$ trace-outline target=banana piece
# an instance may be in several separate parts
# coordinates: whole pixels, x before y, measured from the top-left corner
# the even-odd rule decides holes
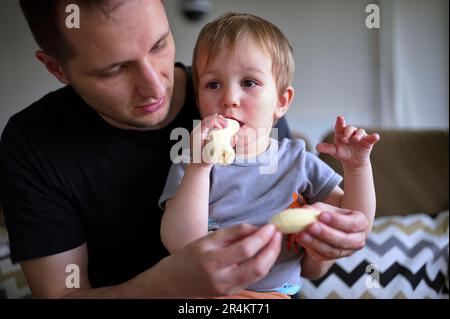
[[[277,230],[284,234],[289,234],[298,233],[302,231],[309,225],[317,221],[317,217],[322,211],[302,208],[286,209],[271,218],[270,223],[274,224]]]
[[[208,142],[205,148],[204,158],[207,162],[212,164],[229,165],[234,161],[235,156],[235,152],[231,145],[231,138],[238,132],[240,127],[239,123],[235,120],[230,119],[226,119],[228,123],[227,127],[223,129],[214,129],[209,133],[207,138]]]

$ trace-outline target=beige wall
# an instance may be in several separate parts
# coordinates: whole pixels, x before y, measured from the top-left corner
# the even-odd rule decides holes
[[[378,95],[378,30],[367,30],[364,23],[366,17],[365,8],[370,1],[362,0],[329,1],[319,0],[276,0],[248,1],[232,0],[224,1],[212,0],[213,8],[210,19],[229,11],[247,12],[262,16],[279,26],[289,39],[294,49],[296,62],[296,70],[294,85],[296,96],[290,110],[287,115],[291,128],[306,134],[313,143],[317,142],[323,133],[333,127],[336,116],[342,114],[350,121],[362,125],[379,125]],[[186,63],[190,62],[192,49],[195,43],[195,38],[204,22],[199,25],[188,23],[178,15],[177,2],[171,1],[167,6],[177,47],[178,59]]]
[[[192,50],[197,35],[201,27],[207,20],[229,11],[249,12],[263,16],[278,25],[285,33],[294,47],[297,71],[294,82],[296,96],[288,117],[291,127],[306,134],[313,143],[317,142],[325,131],[333,128],[336,115],[341,114],[347,117],[348,121],[362,126],[378,126],[383,124],[380,104],[379,31],[365,28],[365,7],[376,0],[231,0],[212,0],[213,10],[210,16],[199,24],[188,23],[179,13],[178,0],[166,0],[167,10],[177,46],[177,60],[190,64]],[[5,0],[0,11],[0,39],[3,47],[0,53],[0,132],[10,116],[39,98],[50,90],[60,87],[59,83],[50,76],[34,57],[36,47],[15,0]],[[414,24],[414,32],[408,34],[412,52],[420,52],[411,56],[426,59],[428,53],[432,53],[429,66],[423,65],[419,68],[412,67],[415,87],[430,86],[423,96],[434,101],[418,99],[421,109],[418,116],[427,120],[427,127],[448,127],[448,119],[443,120],[443,114],[448,114],[448,0],[430,0],[425,2],[439,12],[446,6],[446,14],[441,14],[439,19],[428,19]],[[420,29],[433,36],[422,42],[414,39],[414,34],[421,34]],[[423,84],[420,78],[426,73]],[[438,81],[440,86],[435,90]]]
[[[37,47],[19,8],[18,0],[7,0],[2,2],[2,7],[0,11],[0,41],[1,45],[0,56],[0,132],[1,132],[10,116],[43,96],[44,94],[61,86],[45,69],[37,60],[34,56]]]

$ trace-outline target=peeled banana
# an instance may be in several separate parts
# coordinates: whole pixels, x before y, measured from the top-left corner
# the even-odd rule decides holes
[[[317,221],[317,218],[322,211],[302,208],[286,209],[271,218],[270,223],[274,224],[278,231],[284,234],[291,234],[298,233],[302,231],[309,225]]]
[[[228,123],[227,127],[223,129],[215,129],[210,132],[207,137],[208,143],[206,144],[205,151],[203,155],[207,163],[225,165],[230,165],[234,160],[235,156],[235,152],[231,145],[231,138],[238,132],[240,127],[239,123],[235,120],[231,119],[226,119]]]

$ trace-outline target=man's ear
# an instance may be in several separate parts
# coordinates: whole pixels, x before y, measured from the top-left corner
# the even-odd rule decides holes
[[[279,96],[278,103],[275,113],[276,120],[282,117],[286,113],[289,108],[289,107],[292,102],[294,97],[295,91],[293,87],[289,86],[284,92],[284,93]]]
[[[38,60],[43,63],[49,72],[53,75],[61,82],[66,85],[69,84],[69,81],[61,67],[60,63],[54,58],[50,56],[43,51],[36,51],[35,55]]]

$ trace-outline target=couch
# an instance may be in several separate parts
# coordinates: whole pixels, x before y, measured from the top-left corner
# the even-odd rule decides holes
[[[367,241],[366,247],[347,258],[339,260],[324,277],[315,281],[306,280],[299,298],[440,298],[449,298],[448,254],[449,228],[448,198],[449,184],[449,148],[448,131],[373,130],[381,134],[381,141],[375,146],[372,157],[375,184],[377,195],[377,213],[373,229]],[[10,263],[6,232],[0,207],[0,298],[30,298],[30,292],[19,265]],[[329,156],[320,156],[324,161],[341,173],[340,165]],[[331,132],[323,140],[332,142],[333,136]]]
[[[377,199],[377,210],[373,229],[363,250],[357,252],[350,257],[337,261],[327,274],[318,281],[306,281],[301,293],[300,298],[381,298],[385,299],[398,298],[449,298],[448,254],[449,248],[449,142],[448,131],[426,130],[421,131],[375,129],[370,131],[381,133],[381,141],[375,146],[371,156]],[[321,158],[342,175],[342,170],[339,163],[329,156],[320,154]],[[333,141],[333,133],[329,132],[323,140],[327,142]]]
[[[7,234],[1,205],[0,206],[0,299],[7,299],[30,298],[31,294],[24,275],[19,264],[12,264],[11,260],[9,257],[9,250]]]

